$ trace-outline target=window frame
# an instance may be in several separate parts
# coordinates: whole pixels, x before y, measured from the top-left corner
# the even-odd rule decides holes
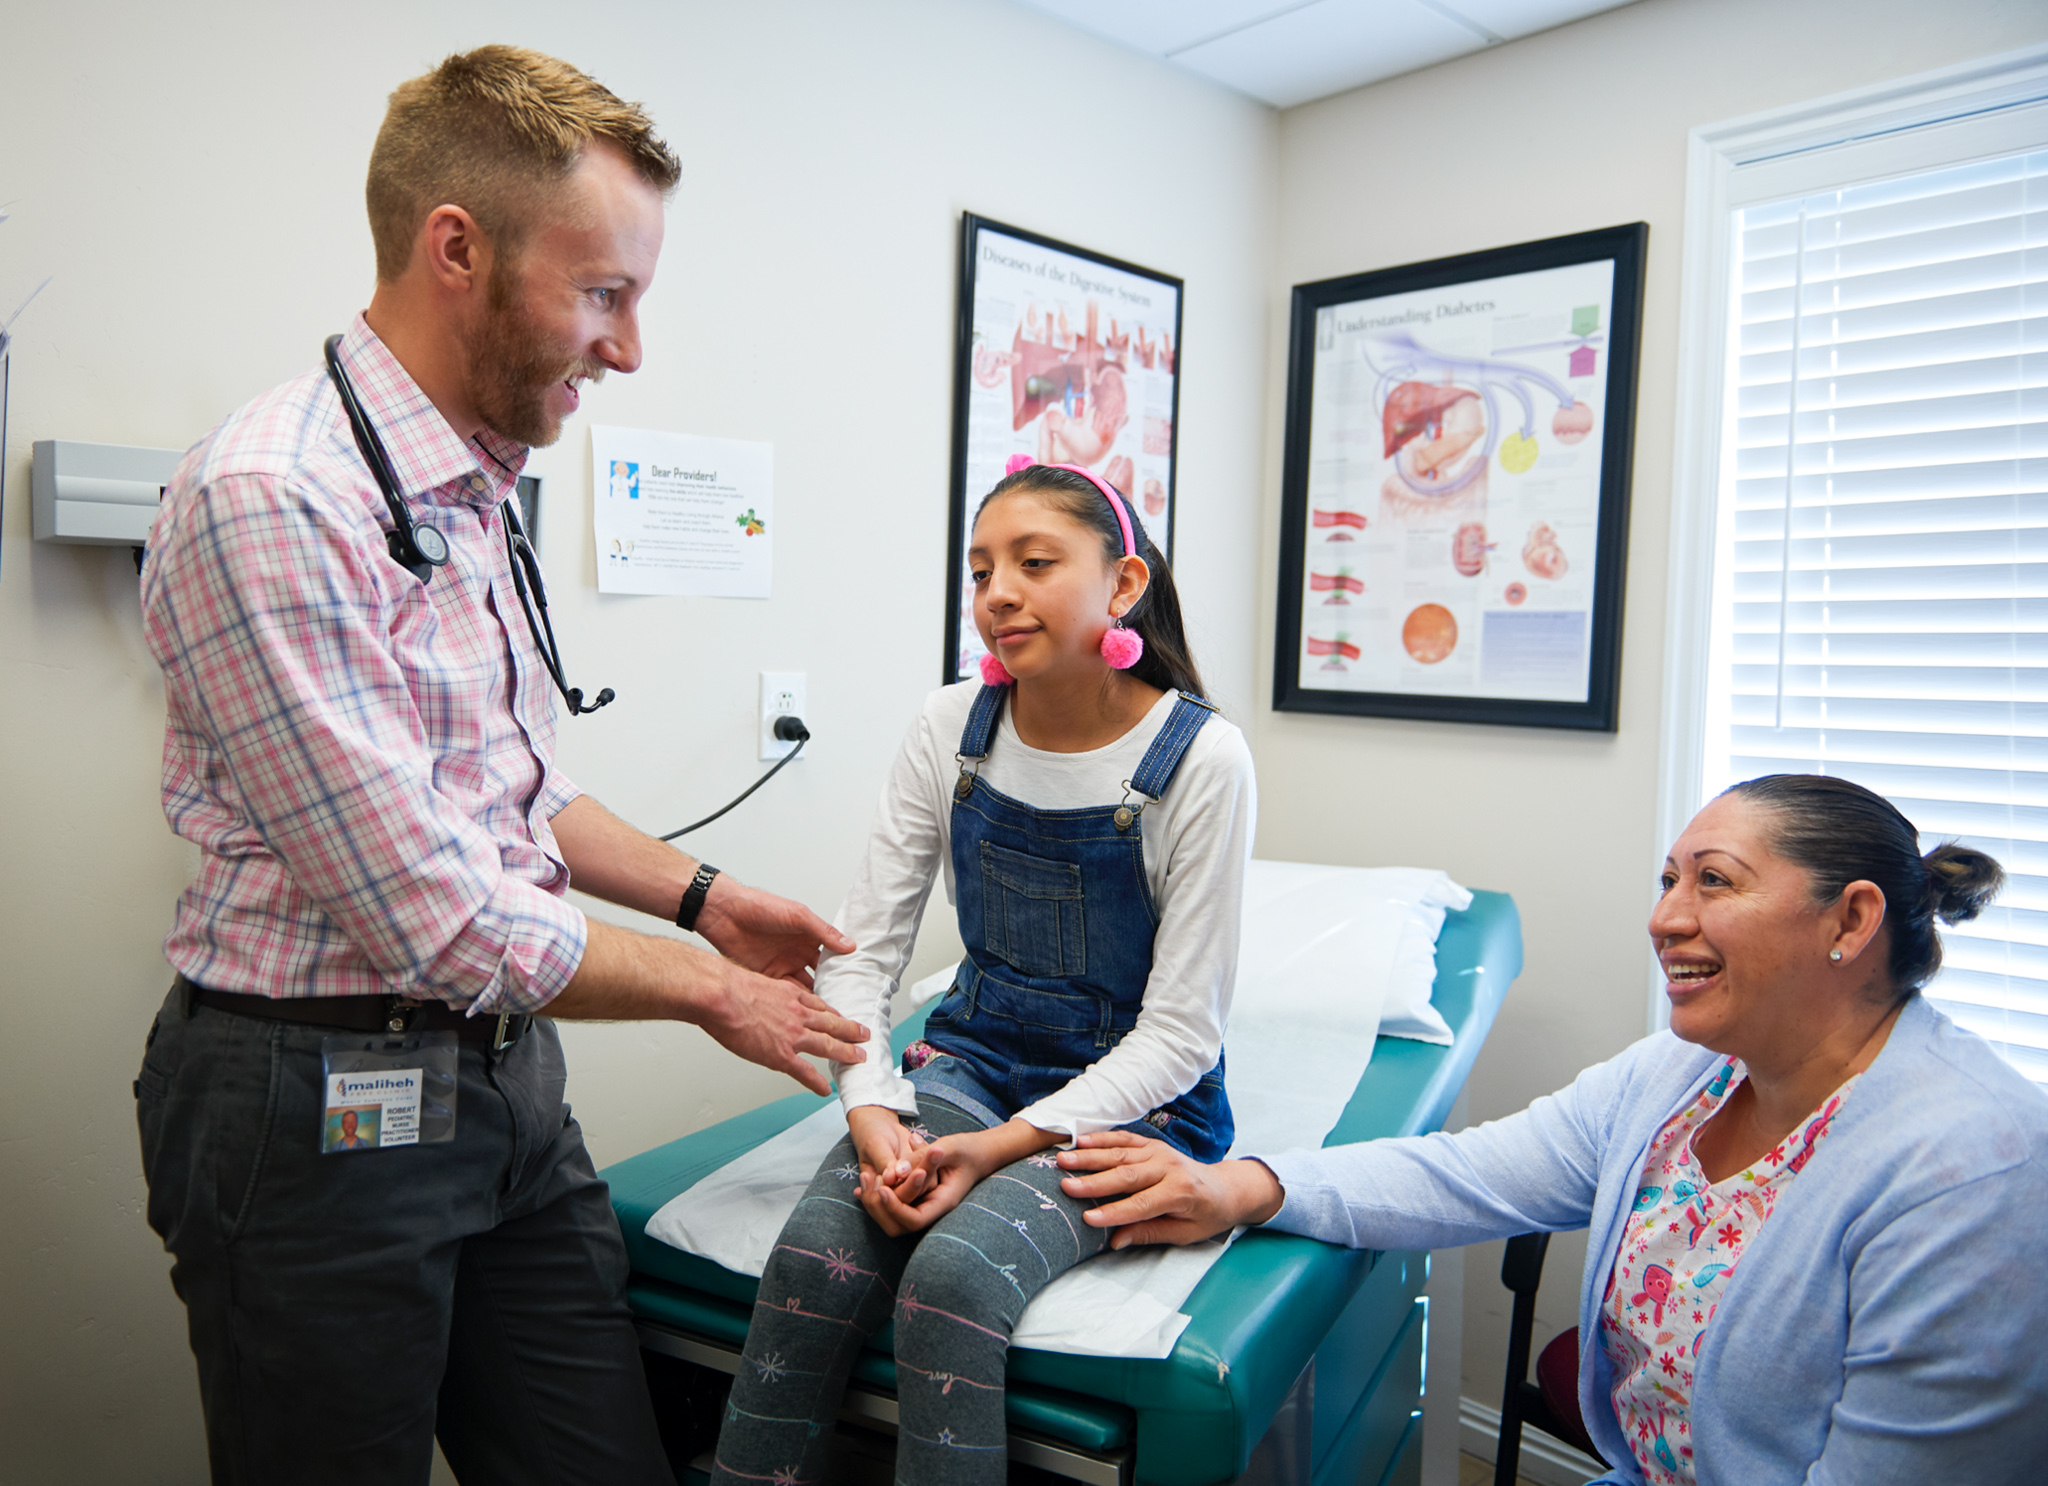
[[[1694,129],[1689,133],[1681,285],[1658,805],[1658,850],[1677,838],[1698,808],[1703,786],[1718,520],[1723,484],[1724,419],[1736,365],[1731,350],[1730,285],[1739,212],[1749,205],[2035,148],[2048,141],[2048,46],[2038,46]],[[1652,1033],[1669,1024],[1669,1006],[1653,953],[1648,976],[1647,1025]]]

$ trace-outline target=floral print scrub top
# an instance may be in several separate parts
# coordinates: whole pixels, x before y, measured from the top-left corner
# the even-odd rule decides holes
[[[1698,1096],[1664,1125],[1650,1148],[1601,1311],[1601,1343],[1617,1377],[1612,1396],[1617,1418],[1649,1486],[1692,1486],[1696,1478],[1690,1424],[1694,1361],[1723,1291],[1745,1250],[1789,1183],[1804,1168],[1855,1081],[1852,1076],[1801,1126],[1753,1165],[1710,1187],[1692,1151],[1693,1137],[1747,1074],[1740,1061],[1730,1058]]]

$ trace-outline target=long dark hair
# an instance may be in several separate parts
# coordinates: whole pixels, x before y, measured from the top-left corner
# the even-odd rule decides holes
[[[1144,642],[1143,654],[1129,672],[1138,679],[1166,691],[1180,690],[1201,698],[1207,695],[1187,642],[1176,586],[1168,563],[1146,533],[1138,515],[1125,498],[1136,554],[1144,560],[1150,572],[1149,587],[1123,618],[1127,627],[1134,629]],[[1102,493],[1086,476],[1052,466],[1033,464],[1001,479],[977,507],[975,519],[996,498],[1014,493],[1035,493],[1049,506],[1098,533],[1107,561],[1114,564],[1125,556],[1122,532],[1114,511]]]
[[[1889,967],[1894,993],[1902,1000],[1918,992],[1940,967],[1943,948],[1933,920],[1954,924],[1974,918],[1998,895],[2006,877],[2000,863],[1981,851],[1947,842],[1922,855],[1916,828],[1888,800],[1861,785],[1832,776],[1776,774],[1739,783],[1724,791],[1765,807],[1772,820],[1767,833],[1772,850],[1806,870],[1815,902],[1823,906],[1836,902],[1849,882],[1866,879],[1878,886],[1886,898],[1885,922],[1891,931]]]

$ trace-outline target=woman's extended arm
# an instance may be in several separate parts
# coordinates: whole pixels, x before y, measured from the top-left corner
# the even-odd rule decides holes
[[[1351,1247],[1393,1249],[1449,1247],[1534,1230],[1561,1230],[1585,1226],[1590,1216],[1610,1133],[1642,1063],[1672,1045],[1668,1037],[1639,1043],[1616,1058],[1588,1069],[1571,1085],[1514,1115],[1454,1134],[1372,1141],[1203,1168],[1174,1152],[1138,1151],[1118,1131],[1089,1137],[1059,1163],[1077,1175],[1063,1185],[1073,1197],[1135,1196],[1091,1211],[1086,1219],[1096,1226],[1151,1224],[1133,1231],[1135,1241],[1188,1242],[1242,1222],[1263,1221],[1269,1227]],[[1680,1059],[1683,1066],[1635,1093],[1675,1105],[1696,1060]]]

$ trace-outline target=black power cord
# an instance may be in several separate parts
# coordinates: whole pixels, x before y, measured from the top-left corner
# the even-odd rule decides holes
[[[773,726],[773,736],[779,741],[793,741],[797,745],[752,785],[719,810],[698,821],[658,838],[664,842],[675,840],[717,820],[742,803],[797,757],[811,736],[800,718],[788,714],[777,718]]]

